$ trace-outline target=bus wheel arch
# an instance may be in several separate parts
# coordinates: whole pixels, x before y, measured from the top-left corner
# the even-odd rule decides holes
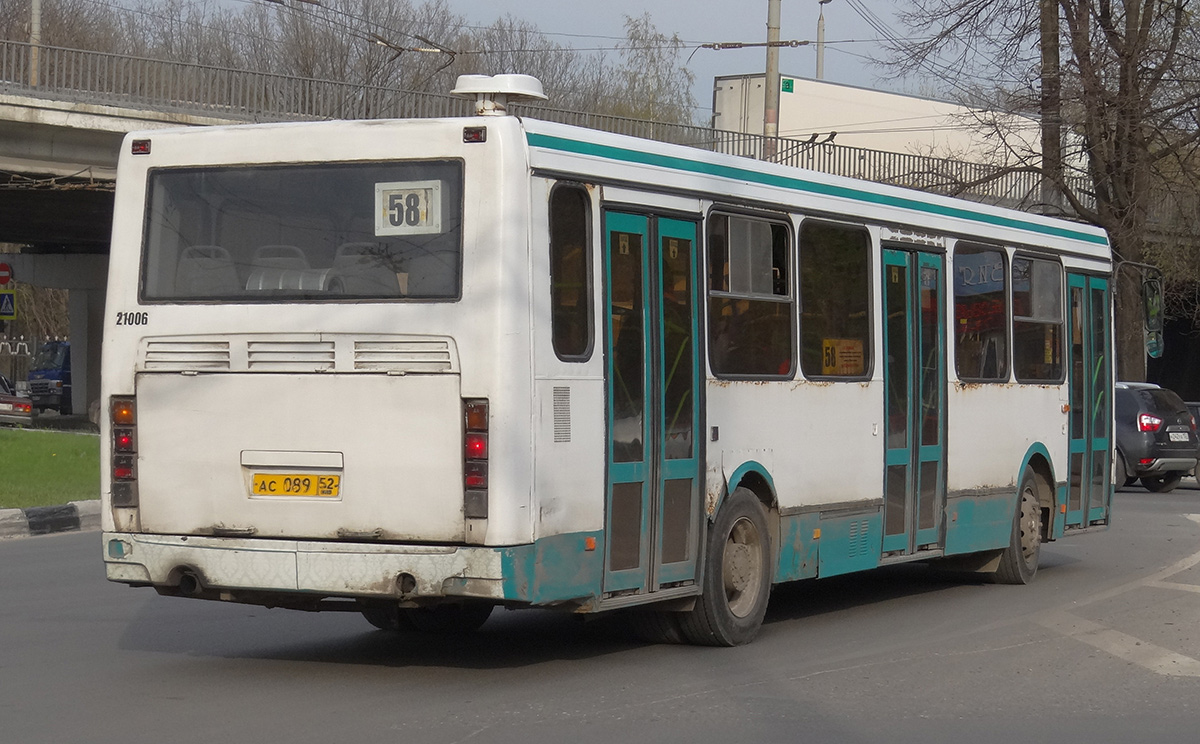
[[[769,513],[777,513],[777,503],[773,479],[765,467],[757,461],[750,460],[743,463],[731,473],[727,472],[725,492],[715,501],[708,514],[710,523],[714,521],[724,504],[737,489],[743,488],[754,494]]]

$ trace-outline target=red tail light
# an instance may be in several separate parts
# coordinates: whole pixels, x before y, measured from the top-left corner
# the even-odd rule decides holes
[[[1163,421],[1161,418],[1148,414],[1140,414],[1138,417],[1138,430],[1142,432],[1156,432],[1162,425]]]
[[[137,446],[136,429],[136,409],[134,399],[123,397],[113,397],[110,403],[110,419],[112,426],[112,452],[110,464],[112,479],[112,505],[119,507],[137,507],[138,497],[136,475]]]
[[[489,422],[488,401],[484,399],[465,399],[464,404],[464,517],[476,519],[485,519],[488,515],[488,432]]]
[[[467,460],[486,460],[488,456],[487,445],[487,434],[480,432],[472,432],[468,431],[465,436],[466,456]]]

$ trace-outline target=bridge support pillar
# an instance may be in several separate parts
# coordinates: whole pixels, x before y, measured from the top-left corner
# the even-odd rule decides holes
[[[18,253],[4,255],[5,261],[12,265],[14,278],[18,281],[38,286],[68,290],[69,335],[72,348],[72,410],[77,414],[89,414],[89,404],[100,399],[100,358],[108,265],[108,256],[97,254],[36,254]]]

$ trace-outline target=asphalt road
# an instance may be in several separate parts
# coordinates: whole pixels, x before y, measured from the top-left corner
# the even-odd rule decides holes
[[[1196,742],[1200,737],[1200,491],[1190,479],[1172,494],[1153,495],[1137,487],[1117,494],[1117,524],[1108,532],[1077,536],[1044,547],[1040,574],[1028,587],[996,586],[918,566],[904,566],[776,589],[762,634],[753,645],[732,649],[640,645],[612,618],[588,622],[552,612],[497,612],[478,634],[457,639],[376,632],[358,615],[302,613],[170,598],[104,581],[98,532],[0,541],[0,742],[232,743],[237,742],[658,742],[1011,742]]]

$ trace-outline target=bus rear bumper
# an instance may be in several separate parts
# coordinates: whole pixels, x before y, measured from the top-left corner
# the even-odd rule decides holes
[[[107,579],[135,585],[151,585],[161,589],[177,589],[192,582],[206,594],[226,592],[257,592],[369,599],[421,600],[448,597],[469,597],[505,600],[502,552],[493,548],[425,545],[377,545],[357,543],[337,544],[288,540],[138,534],[104,532],[103,541]]]

